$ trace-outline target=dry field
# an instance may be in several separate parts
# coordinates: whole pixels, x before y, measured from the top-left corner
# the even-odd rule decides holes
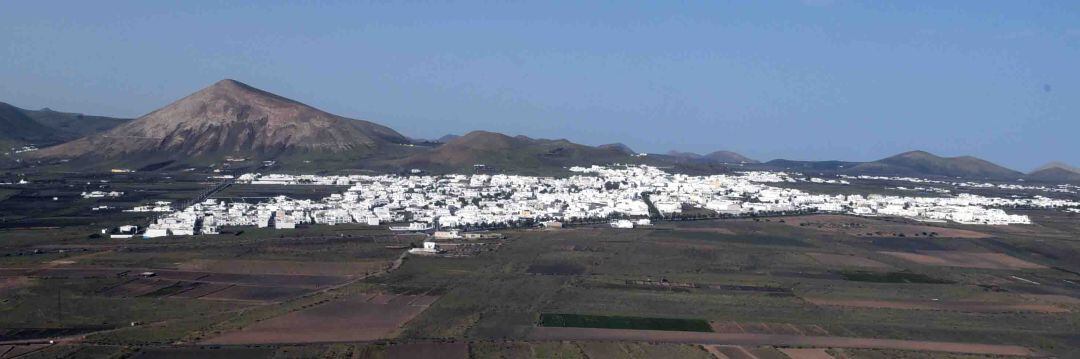
[[[3,295],[13,291],[19,288],[27,286],[31,283],[30,279],[26,277],[0,277],[0,295]]]
[[[1002,253],[934,250],[924,250],[926,251],[910,252],[880,251],[880,253],[892,256],[922,265],[986,269],[1046,269],[1047,267],[1012,257]]]
[[[434,301],[435,297],[419,295],[404,295],[374,294],[356,296],[331,302],[269,319],[249,326],[234,332],[226,333],[206,341],[205,344],[262,344],[285,343],[313,343],[366,341],[391,338],[401,326],[422,312]]]
[[[272,274],[295,275],[330,276],[348,276],[363,275],[383,269],[390,264],[390,261],[382,260],[355,261],[345,262],[331,262],[268,260],[221,260],[195,259],[180,264],[178,269],[188,271],[203,271],[239,274]]]
[[[721,345],[760,346],[764,345],[783,346],[806,346],[824,348],[846,348],[891,349],[976,354],[995,355],[1034,356],[1038,353],[1024,347],[1009,345],[904,340],[823,336],[782,335],[778,334],[686,332],[666,331],[555,327],[535,327],[527,337],[532,340],[623,340],[711,345]]]
[[[828,336],[829,332],[820,326],[816,325],[812,325],[781,323],[741,322],[710,322],[711,329],[717,333],[736,333],[767,334],[800,335]]]
[[[964,301],[938,301],[916,300],[893,301],[877,300],[849,300],[814,298],[802,298],[805,300],[816,305],[862,308],[920,310],[929,310],[952,311],[980,313],[1021,312],[1052,313],[1066,313],[1070,310],[1056,306],[1045,304],[1015,303],[995,303]]]
[[[834,357],[827,352],[826,349],[814,348],[781,348],[779,350],[792,359],[834,359]]]
[[[47,344],[28,344],[26,345],[0,345],[0,358],[12,358],[28,356],[50,346]]]
[[[198,297],[199,299],[244,301],[252,302],[269,303],[280,301],[298,296],[308,291],[302,288],[278,287],[254,286],[247,286],[233,285],[218,291],[212,292],[202,296]]]
[[[853,255],[836,254],[815,252],[808,252],[806,254],[827,267],[853,267],[876,268],[891,268],[888,264],[864,257]]]
[[[442,343],[438,342],[415,342],[411,343],[396,344],[389,346],[386,351],[386,358],[417,359],[435,358],[446,359],[465,359],[469,358],[469,344],[465,342]]]
[[[879,219],[838,215],[809,215],[784,218],[784,224],[791,226],[831,232],[835,232],[855,236],[878,237],[890,237],[902,235],[908,237],[929,236],[951,238],[989,238],[990,234],[969,230],[934,226],[928,225],[890,222]]]

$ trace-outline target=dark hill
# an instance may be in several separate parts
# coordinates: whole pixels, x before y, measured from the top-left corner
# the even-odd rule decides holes
[[[735,152],[729,151],[716,151],[705,155],[701,157],[715,162],[724,163],[758,163],[758,161],[752,159]]]
[[[68,141],[88,135],[103,132],[118,126],[132,120],[130,119],[101,116],[86,115],[79,113],[70,113],[51,110],[46,108],[41,110],[22,110],[25,114],[37,122],[41,124],[56,130],[58,134],[64,141]]]
[[[851,167],[859,165],[859,162],[838,161],[834,160],[828,161],[803,161],[797,160],[775,159],[762,164],[762,167],[766,169],[789,171],[812,172],[841,172]]]
[[[29,144],[54,143],[58,141],[59,137],[56,131],[35,121],[22,110],[9,104],[0,102],[0,144],[7,146],[12,146]]]
[[[1075,172],[1064,169],[1064,168],[1053,167],[1035,171],[1027,175],[1027,179],[1032,181],[1047,182],[1080,182],[1080,173]]]
[[[854,174],[889,175],[934,176],[997,179],[1016,179],[1024,177],[1022,173],[971,156],[949,157],[940,157],[924,151],[911,151],[880,160],[859,164],[845,171]]]
[[[622,143],[611,143],[609,144],[605,144],[597,146],[597,148],[604,149],[609,149],[618,151],[627,155],[631,155],[638,154],[633,149],[626,145]]]
[[[474,165],[482,165],[495,171],[525,173],[543,173],[574,165],[608,164],[626,160],[629,156],[618,149],[594,147],[578,144],[565,140],[534,139],[524,136],[513,137],[498,133],[483,131],[474,131],[454,139],[430,151],[414,155],[400,161],[402,166],[434,169],[444,171],[465,171],[472,170]]]
[[[1060,162],[1053,162],[1040,167],[1034,171],[1028,174],[1028,179],[1033,181],[1050,182],[1080,182],[1080,168],[1076,168]]]

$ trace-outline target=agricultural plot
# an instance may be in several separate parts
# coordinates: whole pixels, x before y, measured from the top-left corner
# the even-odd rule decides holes
[[[1046,266],[1022,260],[1000,253],[928,250],[916,252],[905,252],[883,251],[879,253],[892,256],[922,265],[988,269],[1046,269]]]
[[[847,255],[827,253],[813,252],[805,253],[827,267],[853,267],[876,268],[891,268],[888,264],[864,257],[853,255]]]
[[[237,331],[223,334],[205,341],[206,344],[260,344],[283,343],[308,343],[366,341],[390,338],[404,324],[427,308],[431,299],[421,295],[359,295],[348,298],[334,301],[259,322]]]
[[[658,318],[614,316],[605,316],[570,314],[546,313],[540,315],[540,325],[548,327],[608,328],[613,329],[667,330],[674,331],[691,331],[708,332],[712,330],[708,322],[698,319]]]
[[[939,301],[926,300],[922,301],[866,300],[845,300],[814,298],[803,298],[809,302],[817,305],[859,308],[900,309],[909,310],[929,310],[983,313],[1012,312],[1061,313],[1069,312],[1068,309],[1053,305],[1025,303],[997,303],[975,302]]]
[[[1053,228],[977,229],[991,238],[946,237],[947,230],[974,230],[869,218],[865,225],[931,227],[938,235],[872,236],[850,234],[839,228],[809,228],[785,217],[659,223],[650,228],[628,231],[583,227],[558,230],[510,230],[489,249],[464,257],[405,257],[397,267],[394,260],[411,245],[419,245],[423,236],[395,236],[384,229],[356,226],[314,226],[288,231],[233,229],[221,236],[125,241],[89,238],[73,229],[14,231],[1,229],[0,274],[0,327],[46,337],[32,328],[85,328],[103,323],[114,330],[89,336],[87,348],[143,345],[131,357],[178,356],[430,357],[434,351],[448,357],[608,357],[619,358],[668,357],[705,358],[714,349],[730,358],[780,358],[826,352],[893,353],[918,356],[1046,353],[1073,358],[1080,287],[1073,255],[1080,246],[1062,238],[1068,223],[1056,222]],[[923,264],[883,252],[916,253],[963,266]],[[63,323],[54,311],[37,303],[55,303],[58,290],[63,300]],[[785,353],[770,346],[809,348],[813,351]]]
[[[798,216],[785,218],[782,223],[789,225],[813,230],[831,232],[860,237],[930,237],[953,238],[988,238],[989,234],[973,230],[935,226],[914,223],[910,220],[902,219],[880,219],[840,215],[813,215],[811,216]]]
[[[581,328],[539,327],[530,332],[529,339],[536,340],[621,340],[675,343],[715,344],[749,346],[773,345],[780,346],[810,346],[828,348],[859,348],[911,350],[994,355],[1033,356],[1038,353],[1022,346],[930,341],[920,341],[866,338],[832,337],[764,334],[732,334],[722,333],[661,331],[614,329]]]

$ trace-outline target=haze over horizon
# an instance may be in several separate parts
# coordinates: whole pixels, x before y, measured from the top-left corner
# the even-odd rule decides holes
[[[0,18],[0,100],[20,107],[130,117],[143,115],[223,78],[231,78],[336,114],[374,121],[413,137],[426,138],[483,130],[548,138],[563,138],[594,145],[619,141],[644,152],[732,150],[756,159],[873,160],[917,148],[945,156],[973,155],[1025,172],[1052,160],[1080,165],[1079,123],[1080,4],[1073,2],[1027,4],[982,2],[887,4],[838,1],[728,3],[697,7],[660,3],[629,8],[598,4],[545,6],[521,4],[327,4],[315,7],[254,3],[170,5],[138,2],[68,4],[62,7],[26,2],[9,3]]]

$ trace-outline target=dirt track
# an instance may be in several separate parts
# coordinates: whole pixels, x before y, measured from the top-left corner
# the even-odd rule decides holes
[[[914,300],[898,301],[829,299],[817,298],[802,298],[805,300],[816,305],[868,308],[875,308],[921,310],[935,310],[986,313],[1015,312],[1060,313],[1066,313],[1070,310],[1056,306],[1045,304],[1013,303],[960,302],[956,301],[918,301]]]
[[[578,328],[536,327],[528,335],[529,340],[621,340],[715,345],[719,344],[746,345],[810,346],[824,348],[845,348],[890,349],[996,355],[1033,356],[1037,354],[1024,346],[943,342],[884,339],[793,335],[716,333],[613,329]]]

